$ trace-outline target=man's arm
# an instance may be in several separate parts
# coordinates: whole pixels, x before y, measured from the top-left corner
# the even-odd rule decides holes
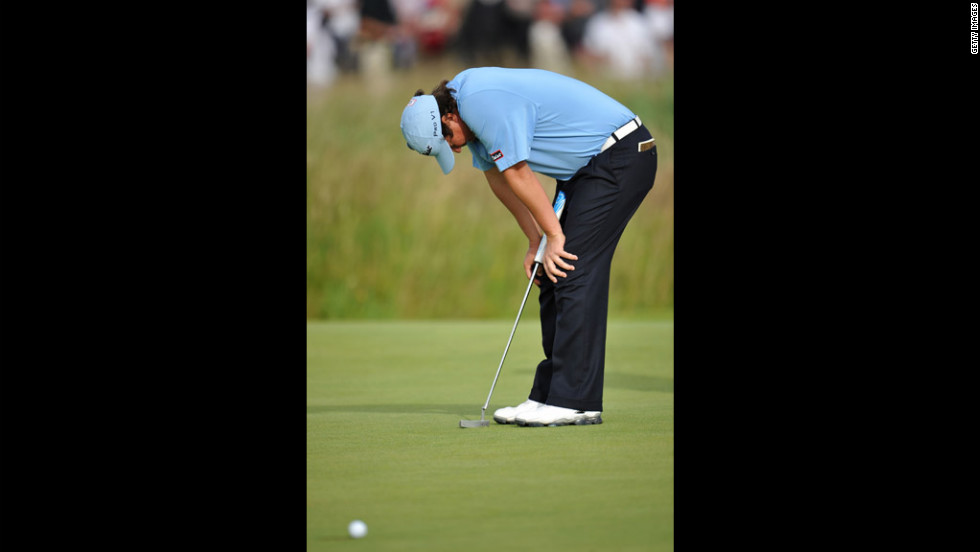
[[[529,279],[531,266],[540,241],[540,230],[548,237],[543,264],[548,277],[554,282],[558,282],[555,276],[567,277],[560,269],[573,270],[573,266],[567,263],[563,259],[577,260],[577,256],[564,251],[564,235],[557,217],[543,188],[535,175],[526,162],[523,161],[501,172],[494,167],[484,173],[494,193],[513,215],[529,240],[529,249],[525,259],[525,271]]]
[[[511,213],[528,239],[530,248],[537,248],[541,238],[541,230],[527,207],[514,193],[508,185],[504,177],[496,167],[483,172],[494,194]]]

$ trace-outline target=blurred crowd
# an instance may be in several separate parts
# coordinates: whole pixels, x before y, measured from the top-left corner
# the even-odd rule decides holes
[[[424,59],[454,55],[464,66],[527,66],[568,73],[575,64],[603,73],[610,78],[629,80],[659,79],[673,69],[673,0],[307,0],[307,80],[314,86],[327,86],[343,73],[383,75],[391,71],[410,68]]]

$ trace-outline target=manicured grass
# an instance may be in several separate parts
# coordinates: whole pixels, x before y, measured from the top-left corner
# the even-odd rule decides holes
[[[673,321],[669,315],[663,319],[637,321],[615,320],[609,323],[603,425],[529,429],[491,422],[491,427],[460,429],[459,419],[478,419],[514,320],[474,321],[379,321],[307,322],[307,550],[514,551],[518,550],[607,551],[665,551],[673,549]],[[539,322],[525,311],[502,371],[486,418],[497,408],[525,401],[541,351]],[[369,533],[364,539],[350,540],[345,529],[353,518],[367,522]]]

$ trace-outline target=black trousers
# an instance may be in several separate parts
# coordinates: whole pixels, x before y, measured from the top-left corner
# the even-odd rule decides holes
[[[546,276],[541,278],[539,298],[542,341],[545,357],[538,365],[529,399],[552,405],[581,410],[602,411],[603,382],[610,273],[613,255],[625,227],[653,185],[657,166],[656,147],[640,152],[637,145],[651,138],[649,131],[641,127],[595,157],[568,181],[557,181],[557,190],[565,193],[565,208],[560,221],[566,238],[565,250],[578,256],[578,261],[568,261],[576,268],[554,285]]]

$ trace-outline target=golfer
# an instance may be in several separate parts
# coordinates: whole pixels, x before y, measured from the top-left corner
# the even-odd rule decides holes
[[[435,158],[445,175],[454,168],[454,157],[465,145],[471,150],[473,166],[483,172],[493,193],[510,211],[529,242],[523,265],[528,279],[543,233],[547,238],[539,284],[540,319],[545,358],[538,365],[528,400],[514,407],[500,408],[494,414],[494,421],[529,426],[580,425],[601,423],[609,285],[612,256],[626,225],[654,183],[657,161],[655,142],[637,115],[615,100],[586,83],[546,70],[485,67],[464,70],[451,80],[442,82],[428,95],[419,89],[402,112],[401,129],[410,149]],[[556,178],[556,194],[564,191],[566,204],[560,221],[535,172]]]

